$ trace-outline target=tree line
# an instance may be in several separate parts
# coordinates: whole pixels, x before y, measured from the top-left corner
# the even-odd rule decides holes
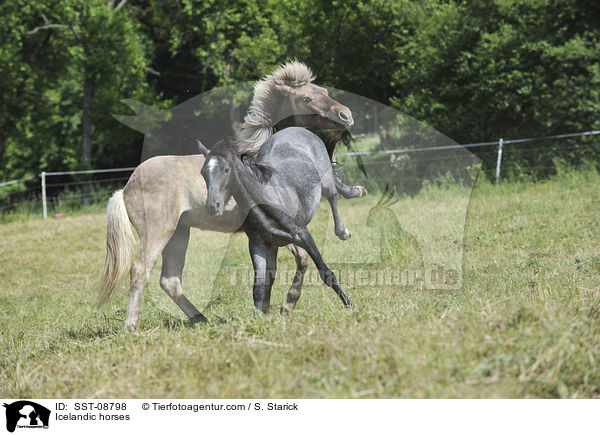
[[[592,0],[333,0],[42,0],[14,0],[0,3],[0,180],[19,178],[42,171],[129,166],[139,164],[142,136],[117,122],[111,114],[128,112],[120,99],[136,99],[158,108],[169,108],[214,87],[257,79],[292,57],[309,64],[318,76],[318,83],[349,91],[389,105],[437,129],[460,143],[555,134],[600,128],[600,3]]]

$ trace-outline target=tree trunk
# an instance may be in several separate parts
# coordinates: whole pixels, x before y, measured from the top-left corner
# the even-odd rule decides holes
[[[82,118],[83,127],[82,150],[83,161],[86,169],[91,169],[91,110],[92,88],[92,82],[86,71],[84,71],[83,120]],[[89,204],[91,197],[91,193],[90,184],[83,184],[82,195],[83,204],[85,205]]]
[[[379,122],[378,117],[378,108],[376,103],[375,102],[372,106],[372,132],[377,133],[378,131]]]

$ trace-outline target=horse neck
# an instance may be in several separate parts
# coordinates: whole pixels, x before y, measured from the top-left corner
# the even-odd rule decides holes
[[[270,117],[272,121],[273,127],[282,121],[288,118],[294,114],[294,108],[290,99],[290,98],[280,93],[277,93],[278,97],[272,106],[273,110]]]
[[[313,129],[309,128],[309,130],[313,131],[324,143],[328,153],[330,160],[333,158],[333,154],[335,150],[336,145],[342,140],[344,136],[343,131],[332,129],[325,130]]]
[[[254,101],[247,114],[244,120],[243,129],[236,131],[236,139],[238,146],[238,151],[252,154],[256,154],[263,143],[274,133],[275,126],[280,120],[290,115],[292,109],[290,100],[278,91],[272,90],[269,97],[258,101]]]
[[[329,128],[328,124],[323,122],[321,115],[313,114],[306,114],[302,115],[292,115],[279,121],[274,127],[274,132],[276,132],[292,126],[305,128],[318,136],[324,143],[330,159],[332,159],[333,153],[337,144],[344,139],[345,131],[344,129]]]
[[[262,200],[262,189],[266,183],[259,179],[256,172],[242,162],[239,158],[235,157],[233,161],[233,166],[232,170],[233,174],[233,180],[232,193],[238,205],[246,213],[253,205]]]

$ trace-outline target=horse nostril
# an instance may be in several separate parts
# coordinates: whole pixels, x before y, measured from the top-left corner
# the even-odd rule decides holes
[[[220,203],[218,200],[215,204],[215,207],[218,208],[220,207]]]
[[[349,126],[353,125],[352,115],[351,114],[348,110],[343,110],[345,111],[340,111],[338,114],[339,118],[347,125]]]

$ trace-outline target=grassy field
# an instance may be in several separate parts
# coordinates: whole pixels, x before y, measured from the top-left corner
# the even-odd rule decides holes
[[[140,331],[126,334],[122,329],[127,303],[126,282],[108,307],[95,308],[97,278],[104,259],[104,215],[97,213],[43,221],[34,219],[0,225],[0,397],[216,397],[437,398],[600,397],[600,177],[595,171],[567,172],[545,183],[509,183],[493,186],[479,179],[471,199],[463,238],[456,204],[460,189],[430,189],[413,198],[402,198],[393,208],[403,227],[424,240],[424,255],[447,243],[463,247],[463,287],[459,290],[435,290],[387,285],[354,285],[344,289],[357,305],[353,310],[344,309],[331,290],[319,284],[307,285],[295,312],[285,317],[275,308],[283,302],[290,279],[277,279],[272,298],[273,314],[263,317],[253,314],[250,284],[232,285],[216,278],[222,257],[227,265],[250,265],[243,235],[232,236],[193,232],[183,284],[211,321],[195,327],[181,320],[176,308],[158,289],[158,267],[154,272],[143,305]],[[328,262],[354,256],[361,240],[377,238],[376,229],[363,225],[378,197],[341,202],[341,215],[354,234],[349,242],[336,241],[324,206],[311,226]],[[292,256],[281,251],[280,269],[292,270]],[[394,252],[377,261],[395,262]],[[421,234],[418,229],[421,222],[428,224]]]

